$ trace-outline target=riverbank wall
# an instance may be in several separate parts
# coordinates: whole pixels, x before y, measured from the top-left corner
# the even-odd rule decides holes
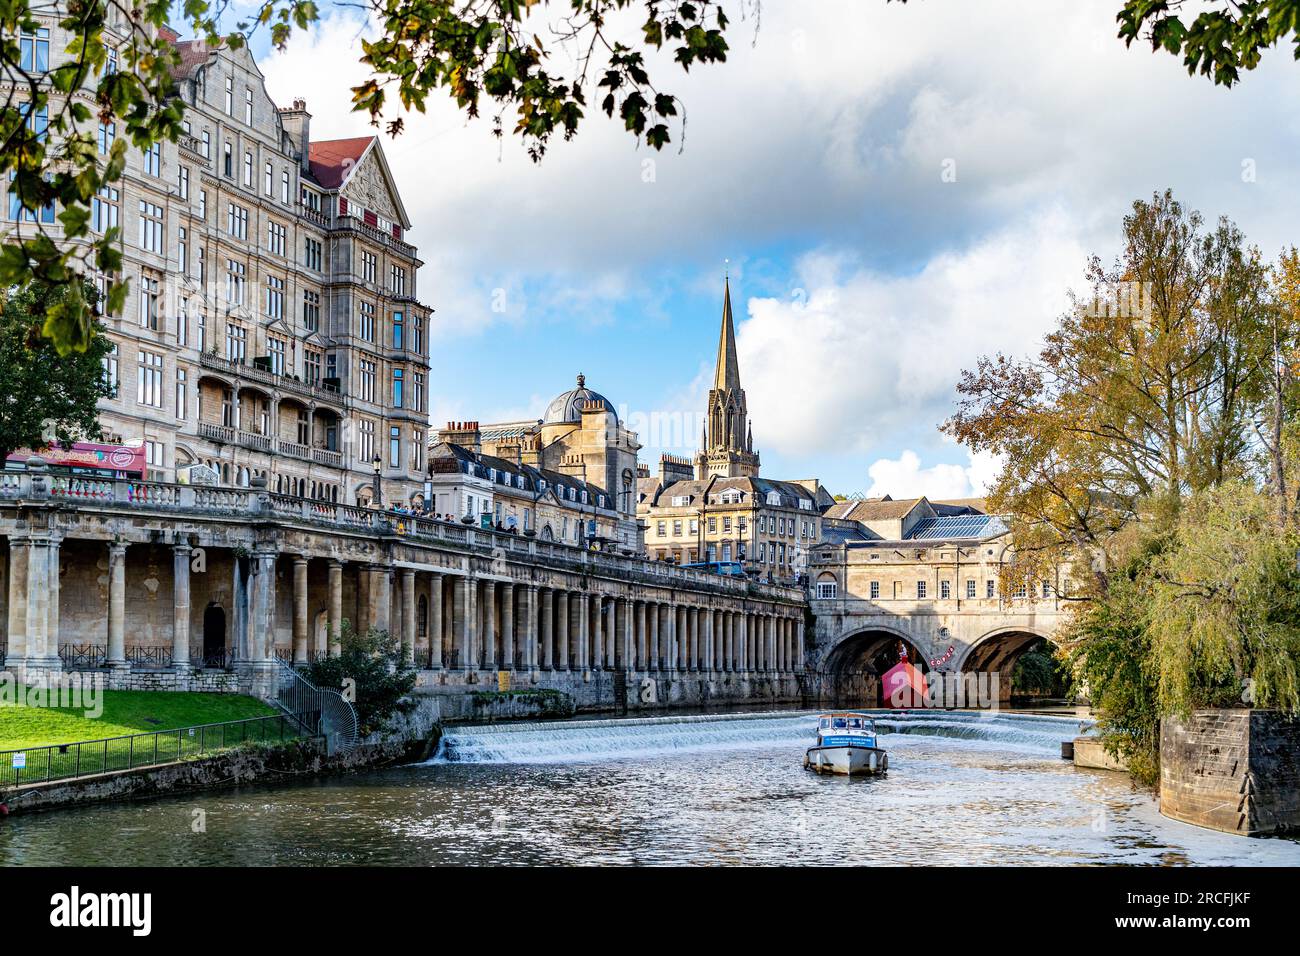
[[[282,782],[302,777],[317,777],[427,759],[436,748],[441,729],[441,717],[436,700],[418,700],[409,710],[395,714],[383,730],[367,736],[351,750],[328,754],[323,738],[307,738],[274,745],[246,745],[209,756],[161,765],[24,786],[0,792],[0,827],[4,815],[36,812],[98,803],[132,801],[220,789],[257,782]]]
[[[1300,717],[1267,710],[1195,710],[1187,721],[1171,718],[1161,722],[1160,812],[1173,819],[1235,834],[1253,836],[1300,832]]]

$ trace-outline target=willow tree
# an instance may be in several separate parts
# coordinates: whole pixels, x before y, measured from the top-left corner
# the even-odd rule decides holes
[[[1184,495],[1248,473],[1252,467],[1254,419],[1265,391],[1260,360],[1270,316],[1268,269],[1232,222],[1221,220],[1211,229],[1167,192],[1136,203],[1123,222],[1124,252],[1109,269],[1094,257],[1086,270],[1092,295],[1074,299],[1075,308],[1060,318],[1036,357],[986,356],[960,377],[958,410],[941,428],[973,451],[994,453],[1005,463],[989,494],[991,508],[1010,516],[1013,540],[1022,558],[1047,564],[1088,555],[1092,573],[1078,577],[1105,588],[1113,534],[1138,517],[1172,523]]]

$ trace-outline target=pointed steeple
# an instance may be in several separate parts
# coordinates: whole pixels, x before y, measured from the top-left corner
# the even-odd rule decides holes
[[[724,291],[724,299],[722,323],[713,388],[721,390],[740,390],[740,383],[732,309],[729,290],[729,277],[725,280]]]

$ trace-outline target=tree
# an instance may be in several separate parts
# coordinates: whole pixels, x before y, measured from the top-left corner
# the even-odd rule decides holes
[[[97,400],[112,395],[101,364],[111,345],[98,322],[93,322],[85,350],[60,359],[51,341],[41,333],[51,313],[77,295],[93,303],[94,290],[75,286],[55,289],[40,282],[0,294],[0,462],[19,448],[39,449],[53,440],[67,443],[83,437],[98,437]]]
[[[1265,391],[1260,356],[1266,345],[1270,314],[1267,268],[1231,222],[1222,219],[1213,230],[1203,230],[1200,214],[1184,209],[1168,191],[1136,203],[1123,224],[1125,249],[1111,270],[1094,258],[1087,269],[1093,295],[1061,318],[1035,360],[1000,355],[983,358],[960,378],[958,410],[941,428],[972,450],[997,454],[1005,464],[989,495],[992,509],[1009,514],[1016,551],[1026,562],[1058,563],[1070,556],[1096,558],[1091,577],[1104,588],[1106,542],[1128,522],[1160,513],[1172,520],[1183,495],[1250,472],[1253,424]]]
[[[368,733],[378,729],[398,708],[400,702],[415,685],[418,675],[413,666],[405,662],[401,645],[388,631],[372,628],[364,633],[357,633],[346,619],[339,632],[340,655],[316,659],[308,667],[308,678],[319,687],[344,691],[346,681],[351,680],[355,691],[354,702],[361,733]]]
[[[165,28],[174,5],[163,0],[63,0],[57,7],[19,0],[0,6],[0,175],[9,181],[10,219],[25,220],[0,245],[0,286],[68,284],[74,293],[60,302],[44,328],[61,355],[88,348],[94,318],[76,279],[95,273],[113,277],[106,290],[106,312],[120,311],[127,295],[117,227],[94,233],[90,215],[95,194],[122,178],[128,141],[140,149],[182,135],[185,109],[172,74],[181,59]],[[471,118],[488,105],[496,134],[503,135],[512,110],[511,132],[519,136],[533,160],[540,160],[554,132],[571,140],[585,116],[588,94],[600,96],[599,109],[657,150],[671,142],[670,124],[681,110],[676,96],[653,83],[645,54],[668,47],[680,68],[726,61],[728,19],[717,0],[369,0],[366,7],[383,28],[378,38],[362,41],[362,58],[375,75],[354,90],[354,106],[378,126],[391,93],[405,110],[424,110],[428,95],[441,88]],[[222,29],[222,0],[185,0],[183,20],[197,38],[238,48],[263,27],[277,49],[319,18],[315,0],[264,0],[250,20]],[[97,149],[96,122],[116,122],[120,134],[103,156]],[[71,37],[65,49],[51,49],[49,22],[35,19],[58,11],[58,29]],[[556,7],[567,12],[555,25],[544,18]],[[573,53],[572,62],[556,64],[552,52]],[[401,117],[387,124],[390,135],[401,133]]]
[[[1231,86],[1239,81],[1241,70],[1253,70],[1260,62],[1263,51],[1290,38],[1295,49],[1294,58],[1300,61],[1300,0],[1218,0],[1209,4],[1197,3],[1198,11],[1189,23],[1180,15],[1186,0],[1127,0],[1117,17],[1120,37],[1130,46],[1137,39],[1146,39],[1155,51],[1162,50],[1181,56],[1190,75],[1201,74],[1224,86]]]

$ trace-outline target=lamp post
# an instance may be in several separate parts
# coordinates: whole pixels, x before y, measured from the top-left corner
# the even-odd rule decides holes
[[[373,491],[374,506],[378,508],[383,507],[381,477],[382,460],[380,455],[376,454],[372,460],[374,476]]]

